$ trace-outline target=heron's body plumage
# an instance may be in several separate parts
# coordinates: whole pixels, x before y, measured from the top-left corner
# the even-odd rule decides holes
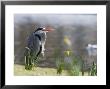
[[[32,54],[35,53],[37,55],[38,52],[41,51],[40,47],[41,48],[45,49],[44,48],[43,46],[44,46],[46,39],[46,32],[44,32],[40,30],[39,30],[37,31],[36,31],[30,35],[27,42],[28,44],[27,45],[29,49],[30,49]],[[42,51],[43,51],[44,50],[42,50]],[[41,46],[42,46],[42,47],[41,47]]]

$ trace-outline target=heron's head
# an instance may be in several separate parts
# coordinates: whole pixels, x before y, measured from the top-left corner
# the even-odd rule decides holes
[[[38,29],[34,32],[39,32],[37,31],[42,32],[46,32],[44,33],[49,32],[50,32],[54,30],[52,27],[48,26],[46,27],[42,27],[36,28]]]

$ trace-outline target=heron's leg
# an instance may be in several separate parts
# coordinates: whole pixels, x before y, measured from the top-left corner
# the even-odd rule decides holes
[[[35,56],[31,59],[32,65],[33,70],[34,70],[35,64]]]
[[[27,70],[31,70],[32,69],[32,65],[30,53],[28,53],[25,57],[25,69]]]
[[[32,57],[28,56],[28,69],[31,70],[31,58]]]
[[[27,61],[27,57],[25,55],[25,69],[27,69],[27,63],[28,65]]]
[[[25,69],[27,69],[28,71],[29,67],[29,60],[28,56],[25,56]]]

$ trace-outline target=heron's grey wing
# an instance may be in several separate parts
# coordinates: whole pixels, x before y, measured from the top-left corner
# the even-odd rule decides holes
[[[37,54],[39,52],[40,48],[40,41],[38,37],[33,34],[29,36],[31,37],[28,38],[28,47],[31,51],[31,53],[33,53]]]

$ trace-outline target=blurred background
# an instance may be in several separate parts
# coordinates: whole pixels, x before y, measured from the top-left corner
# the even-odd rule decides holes
[[[15,14],[14,17],[14,57],[14,63],[17,64],[24,65],[24,53],[27,42],[27,39],[28,37],[36,28],[41,27],[50,26],[54,28],[55,30],[51,32],[47,33],[47,37],[45,47],[45,56],[41,62],[39,62],[39,66],[44,67],[55,67],[55,56],[56,54],[62,56],[62,58],[65,54],[64,52],[70,51],[76,56],[80,58],[84,61],[85,67],[85,69],[92,65],[93,61],[97,62],[97,52],[98,51],[94,50],[91,52],[88,47],[92,45],[97,45],[97,15],[95,14]]]

